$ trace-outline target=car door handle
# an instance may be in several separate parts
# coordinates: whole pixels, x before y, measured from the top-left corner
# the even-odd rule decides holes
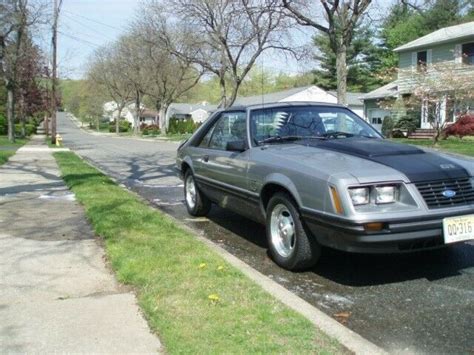
[[[202,157],[202,161],[207,163],[209,161],[209,157],[210,156],[206,155]]]

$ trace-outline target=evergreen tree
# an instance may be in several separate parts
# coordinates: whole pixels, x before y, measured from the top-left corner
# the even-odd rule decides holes
[[[379,86],[380,82],[376,77],[370,74],[376,71],[380,64],[373,41],[374,34],[372,29],[367,26],[360,26],[356,31],[352,42],[347,52],[347,58],[348,72],[347,83],[348,91],[357,92],[367,92]],[[314,36],[314,43],[318,51],[315,58],[318,62],[320,67],[313,71],[315,77],[314,84],[326,90],[333,90],[337,87],[336,68],[336,55],[330,45],[330,42],[326,34],[321,34]]]

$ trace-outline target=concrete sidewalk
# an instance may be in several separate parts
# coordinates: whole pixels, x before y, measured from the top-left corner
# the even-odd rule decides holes
[[[48,149],[44,142],[44,136],[35,136],[28,144],[18,150],[8,163],[0,167],[0,353],[51,353],[56,352],[79,353],[160,353],[162,349],[158,338],[151,333],[137,306],[134,295],[119,285],[105,263],[104,252],[86,220],[83,210],[61,179],[58,168],[52,154],[54,150]]]

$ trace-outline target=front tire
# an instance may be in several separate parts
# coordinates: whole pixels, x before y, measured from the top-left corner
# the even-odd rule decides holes
[[[286,193],[280,192],[273,195],[268,204],[266,214],[266,231],[270,256],[279,266],[292,271],[307,269],[315,265],[321,254],[321,247],[306,229],[301,219],[300,214],[291,196]]]
[[[211,207],[211,201],[198,189],[192,170],[188,169],[185,174],[184,181],[184,191],[185,203],[188,213],[193,216],[198,217],[207,215]]]

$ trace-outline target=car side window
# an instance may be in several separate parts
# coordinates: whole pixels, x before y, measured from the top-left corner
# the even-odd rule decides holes
[[[246,112],[224,112],[210,131],[212,130],[208,146],[211,149],[225,150],[228,142],[246,139]],[[202,143],[205,141],[207,134],[204,138]]]
[[[215,123],[208,131],[202,139],[198,146],[202,148],[208,148],[211,137],[215,127]]]

